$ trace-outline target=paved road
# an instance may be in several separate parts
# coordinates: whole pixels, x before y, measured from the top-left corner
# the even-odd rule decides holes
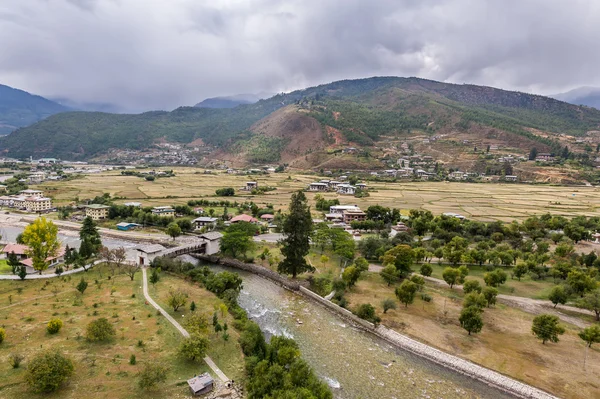
[[[59,275],[54,273],[48,274],[28,274],[25,279],[27,280],[36,279],[44,279],[57,277],[74,274],[81,272],[87,269],[81,268],[77,268],[70,270],[66,271]],[[16,275],[0,274],[0,280],[20,280],[20,276]],[[88,271],[94,265],[103,262],[98,260],[87,266]]]
[[[263,234],[256,236],[253,237],[254,241],[256,242],[260,242],[264,241],[270,243],[276,243],[285,237],[284,236],[284,235],[280,233],[271,233],[267,234]]]
[[[146,268],[142,268],[143,278],[143,292],[145,299],[167,319],[184,337],[189,338],[190,334],[169,314],[153,300],[150,296],[148,292],[148,288],[147,275]],[[229,380],[225,374],[220,370],[210,357],[206,356],[204,360],[217,376],[225,383],[229,382]]]

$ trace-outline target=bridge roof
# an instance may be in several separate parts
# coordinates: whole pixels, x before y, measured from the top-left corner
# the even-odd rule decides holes
[[[165,247],[159,244],[149,244],[151,245],[146,245],[136,248],[138,251],[150,254],[160,252],[166,249],[165,248]]]
[[[223,234],[219,232],[214,232],[214,231],[212,232],[208,232],[201,235],[200,237],[208,240],[211,241],[219,239],[223,237]]]

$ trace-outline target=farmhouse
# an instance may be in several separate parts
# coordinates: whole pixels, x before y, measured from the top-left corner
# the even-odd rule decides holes
[[[353,221],[362,221],[366,220],[366,213],[359,209],[358,210],[354,209],[349,209],[351,210],[345,210],[342,215],[343,218],[342,218],[344,222],[348,224]]]
[[[246,182],[246,186],[241,190],[250,191],[257,188],[258,187],[258,183],[254,181],[250,181],[252,182]]]
[[[348,184],[340,184],[337,189],[337,191],[339,194],[350,195],[354,195],[356,191],[356,187]]]
[[[314,183],[310,183],[308,188],[310,192],[311,191],[327,191],[329,187],[327,183],[316,182]]]
[[[129,206],[133,207],[140,208],[142,204],[138,202],[128,202],[123,204],[125,205],[123,206]]]
[[[329,213],[332,214],[337,214],[341,216],[345,210],[359,210],[360,212],[360,208],[356,205],[332,205],[334,206],[330,206]]]
[[[199,217],[191,221],[195,226],[196,229],[201,229],[199,228],[207,227],[211,229],[215,227],[218,219],[214,217]]]
[[[105,219],[108,218],[108,211],[110,207],[105,205],[97,204],[92,204],[85,206],[85,209],[86,217],[89,217],[95,220]]]
[[[11,253],[15,254],[19,260],[22,260],[27,258],[26,251],[29,249],[28,246],[20,244],[8,243],[2,250],[3,253],[7,255]]]
[[[506,175],[505,178],[506,181],[516,182],[517,180],[517,176],[515,175]]]
[[[154,207],[151,211],[153,215],[164,217],[174,217],[175,215],[175,210],[170,206],[157,206],[159,207]]]
[[[361,190],[365,190],[367,189],[367,185],[364,183],[358,183],[356,186],[357,188]]]
[[[462,180],[466,178],[466,174],[460,171],[455,171],[448,174],[449,178],[455,180]]]
[[[259,221],[255,218],[249,215],[245,214],[241,214],[234,217],[229,221],[232,223],[243,222],[256,223]]]
[[[540,161],[544,162],[547,161],[551,161],[555,158],[549,153],[540,153],[536,155],[535,161]]]
[[[260,219],[266,221],[266,222],[270,222],[274,220],[274,215],[270,214],[264,214],[260,216]]]
[[[34,273],[35,271],[33,268],[33,263],[32,259],[28,255],[29,247],[25,245],[9,243],[1,251],[7,255],[13,252],[17,257],[21,264],[25,266],[27,273]],[[59,264],[64,262],[65,248],[61,247],[58,251],[56,255],[57,256],[49,257],[45,261],[49,263],[49,268],[52,268]]]

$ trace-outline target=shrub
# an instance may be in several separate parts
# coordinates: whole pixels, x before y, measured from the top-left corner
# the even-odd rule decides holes
[[[137,362],[135,354],[131,354],[129,361],[130,366],[131,365],[135,365]]]
[[[209,339],[202,335],[195,333],[190,336],[190,337],[183,340],[178,350],[179,355],[187,359],[192,361],[197,360],[201,361],[204,357],[208,348],[209,344]]]
[[[420,271],[421,275],[426,276],[431,276],[433,269],[429,264],[423,264],[420,269]]]
[[[149,390],[154,388],[160,383],[166,381],[169,369],[167,366],[157,363],[147,363],[139,376],[138,385],[141,389]]]
[[[36,393],[44,393],[56,391],[74,372],[74,365],[72,361],[57,351],[49,351],[38,354],[29,362],[25,378],[26,381]]]
[[[89,323],[86,330],[86,338],[90,341],[95,342],[106,341],[116,334],[114,326],[105,318],[100,318]]]
[[[475,280],[467,280],[463,285],[463,290],[465,294],[467,294],[472,292],[481,293],[482,289],[479,282]]]
[[[375,324],[378,324],[381,320],[375,313],[375,309],[372,305],[367,303],[368,304],[362,304],[356,309],[355,314],[359,317],[363,319],[371,322]]]
[[[55,334],[59,332],[63,325],[63,321],[57,318],[56,318],[50,320],[47,325],[47,332],[50,334]]]
[[[388,310],[392,309],[396,309],[397,307],[396,303],[394,299],[388,298],[389,299],[385,299],[382,303],[384,314],[387,313]]]
[[[6,334],[5,329],[0,327],[0,344],[5,340],[6,336]]]
[[[20,354],[12,354],[9,356],[10,362],[10,363],[13,369],[19,368],[21,363],[24,358],[24,356]]]

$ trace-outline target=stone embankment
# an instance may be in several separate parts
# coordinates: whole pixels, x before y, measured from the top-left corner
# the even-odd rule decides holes
[[[472,362],[444,352],[403,335],[382,325],[376,325],[359,318],[349,311],[335,304],[302,286],[298,283],[265,268],[254,264],[248,264],[237,260],[203,255],[193,255],[197,258],[209,262],[247,271],[268,279],[286,288],[299,293],[314,301],[366,331],[375,335],[397,348],[408,351],[416,355],[459,373],[470,377],[519,398],[528,399],[559,399],[554,396],[537,388],[518,381],[497,372],[478,365]]]

